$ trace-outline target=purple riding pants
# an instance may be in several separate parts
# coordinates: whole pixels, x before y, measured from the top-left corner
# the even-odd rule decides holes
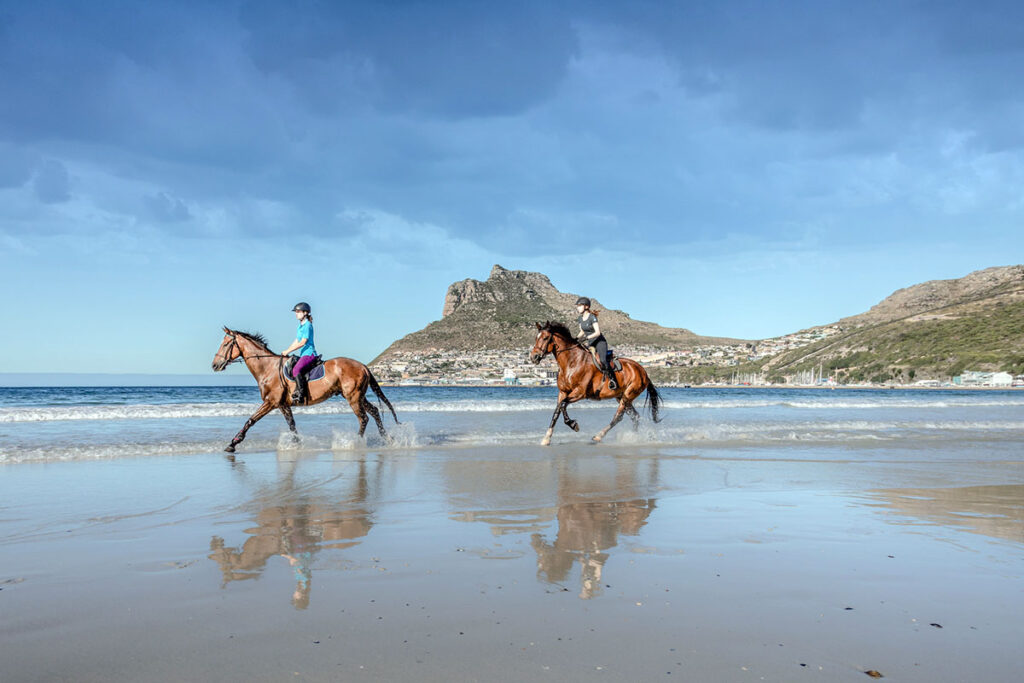
[[[300,372],[303,372],[308,367],[315,362],[315,355],[307,355],[301,357],[295,364],[292,371],[293,378],[297,378]]]

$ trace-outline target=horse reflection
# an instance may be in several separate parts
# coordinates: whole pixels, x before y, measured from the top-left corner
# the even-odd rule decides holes
[[[637,536],[656,506],[656,498],[649,496],[658,488],[658,460],[627,457],[564,460],[560,462],[518,463],[511,469],[507,463],[490,462],[474,468],[454,467],[446,472],[450,492],[456,501],[479,505],[484,496],[491,505],[485,509],[463,509],[455,518],[465,521],[488,523],[494,536],[531,534],[531,546],[537,557],[537,577],[548,583],[562,584],[569,579],[575,565],[579,564],[579,598],[588,599],[601,595],[603,589],[602,576],[610,551],[619,544],[620,536]],[[553,541],[544,533],[553,518],[558,523]],[[528,500],[534,504],[528,507],[521,506]]]
[[[218,563],[223,575],[223,588],[232,581],[260,578],[270,558],[281,556],[293,569],[296,582],[291,601],[295,609],[305,609],[309,605],[312,586],[312,570],[316,554],[324,548],[343,549],[357,545],[360,539],[367,536],[372,526],[371,513],[366,506],[368,487],[365,462],[360,462],[357,476],[350,491],[345,492],[340,499],[326,496],[324,491],[295,485],[293,469],[275,486],[252,501],[258,508],[255,515],[256,526],[245,530],[249,536],[240,547],[227,547],[223,538],[215,535],[210,542],[210,558]]]
[[[626,501],[568,503],[559,506],[557,514],[558,529],[554,542],[548,543],[542,534],[532,534],[531,544],[537,554],[538,575],[550,583],[565,583],[575,563],[580,563],[580,598],[589,599],[601,594],[603,568],[610,555],[604,551],[617,546],[619,535],[637,536],[656,504],[655,499],[640,499]]]

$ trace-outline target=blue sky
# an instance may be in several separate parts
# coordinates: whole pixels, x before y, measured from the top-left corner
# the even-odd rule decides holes
[[[486,277],[493,264],[544,272],[564,291],[591,295],[638,318],[707,334],[754,338],[778,335],[863,311],[898,287],[1024,261],[1020,237],[1024,207],[1024,17],[1021,3],[827,2],[290,2],[0,2],[0,372],[20,372],[44,359],[55,372],[205,373],[221,336],[220,325],[260,330],[280,349],[294,336],[293,303],[313,303],[320,351],[369,361],[393,340],[440,317],[446,286],[457,279]]]

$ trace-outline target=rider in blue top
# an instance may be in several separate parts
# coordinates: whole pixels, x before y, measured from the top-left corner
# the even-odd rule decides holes
[[[299,350],[299,359],[295,364],[292,371],[292,375],[296,382],[296,388],[292,398],[292,403],[298,405],[304,405],[308,397],[308,382],[305,374],[315,363],[317,355],[314,344],[313,319],[311,313],[311,308],[308,303],[300,302],[292,309],[299,323],[295,341],[281,354],[286,356],[295,350]]]
[[[305,340],[305,344],[297,351],[300,358],[308,355],[317,356],[314,344],[314,332],[311,318],[308,318],[299,323],[295,340],[300,341]]]

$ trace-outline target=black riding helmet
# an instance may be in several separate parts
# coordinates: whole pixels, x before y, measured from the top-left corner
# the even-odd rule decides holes
[[[582,305],[588,308],[591,306],[591,302],[589,298],[585,297],[581,297],[577,300],[575,305]]]
[[[309,313],[311,312],[311,308],[309,304],[305,302],[299,302],[294,306],[292,310],[293,312],[298,311]]]

